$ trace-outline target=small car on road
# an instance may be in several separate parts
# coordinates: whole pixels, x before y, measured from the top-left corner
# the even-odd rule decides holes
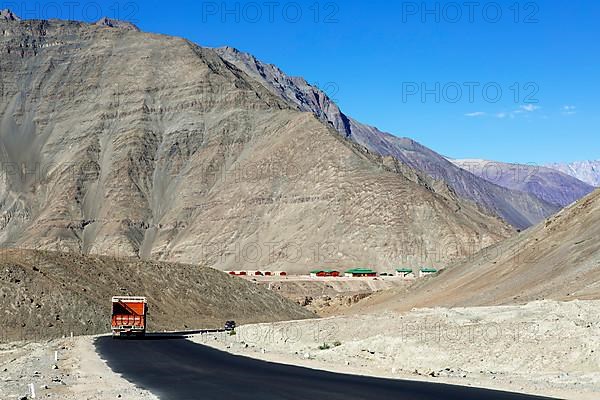
[[[234,321],[226,321],[224,328],[227,331],[233,331],[236,327],[236,322]]]

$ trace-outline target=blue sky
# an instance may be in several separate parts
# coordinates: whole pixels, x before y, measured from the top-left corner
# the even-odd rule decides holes
[[[399,136],[408,136],[449,157],[464,158],[482,158],[512,162],[539,163],[600,158],[599,50],[600,32],[600,3],[589,0],[553,1],[440,1],[296,1],[122,1],[50,1],[26,2],[20,1],[0,1],[2,8],[8,6],[25,18],[56,17],[91,20],[103,15],[132,20],[143,30],[186,37],[204,46],[229,45],[254,54],[260,59],[277,65],[290,75],[299,75],[327,91],[347,114]]]

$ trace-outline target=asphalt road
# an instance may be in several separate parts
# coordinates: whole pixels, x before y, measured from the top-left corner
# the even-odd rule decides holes
[[[340,374],[272,363],[236,356],[188,341],[182,335],[149,336],[144,339],[113,340],[110,336],[96,339],[96,349],[112,370],[123,375],[126,379],[155,394],[162,400],[343,400],[526,400],[543,399],[534,396],[447,385],[401,380],[383,379]]]

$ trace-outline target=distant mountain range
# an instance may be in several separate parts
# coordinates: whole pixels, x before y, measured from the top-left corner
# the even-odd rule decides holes
[[[534,165],[514,164],[476,159],[466,159],[464,160],[450,160],[456,165],[480,177],[503,187],[532,194],[550,203],[556,204],[562,207],[566,206],[594,191],[594,187],[571,176],[554,169]]]
[[[557,170],[574,177],[595,187],[600,187],[600,160],[596,160],[594,161],[584,161],[569,163],[562,163],[548,164],[547,167]]]
[[[474,202],[487,211],[502,218],[516,228],[524,229],[540,221],[559,210],[560,206],[529,193],[504,187],[490,182],[455,165],[439,154],[411,139],[398,137],[381,131],[374,127],[359,122],[343,113],[335,103],[321,90],[298,77],[289,77],[276,66],[262,62],[252,55],[230,47],[223,47],[215,49],[222,58],[259,81],[273,93],[293,104],[300,110],[313,113],[322,121],[332,126],[342,135],[364,146],[379,155],[393,157],[418,171],[422,171],[437,180],[443,182],[460,196]]]

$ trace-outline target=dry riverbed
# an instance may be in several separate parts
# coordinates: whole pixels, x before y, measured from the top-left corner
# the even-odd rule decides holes
[[[414,310],[406,314],[388,313],[334,317],[320,320],[251,325],[238,328],[235,335],[220,334],[196,336],[193,340],[238,354],[268,360],[340,372],[476,386],[570,399],[600,399],[600,320],[598,314],[600,301],[578,301],[567,303],[544,301],[521,306]]]

